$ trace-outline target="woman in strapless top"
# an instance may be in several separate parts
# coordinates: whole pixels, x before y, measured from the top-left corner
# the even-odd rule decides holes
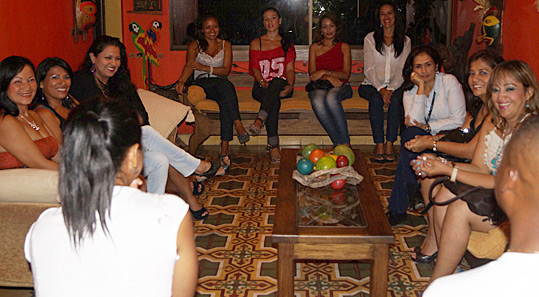
[[[38,114],[28,108],[34,98],[37,88],[33,64],[27,58],[16,56],[11,56],[0,62],[0,169],[6,169],[24,167],[58,170],[58,164],[56,160],[58,149],[58,142]]]
[[[238,100],[234,85],[226,78],[229,74],[231,70],[232,60],[232,50],[231,43],[220,38],[220,31],[218,19],[212,15],[203,15],[197,22],[196,40],[192,41],[188,46],[186,63],[176,87],[177,91],[181,94],[185,91],[183,86],[190,76],[194,73],[195,84],[203,88],[206,94],[206,98],[211,99],[217,102],[220,110],[221,138],[221,146],[220,157],[221,165],[227,172],[230,167],[231,163],[229,155],[229,143],[233,137],[233,127],[236,131],[238,139],[240,144],[246,143],[250,138],[240,119]]]

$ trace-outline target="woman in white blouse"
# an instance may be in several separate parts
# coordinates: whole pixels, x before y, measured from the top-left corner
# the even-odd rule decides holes
[[[405,114],[405,123],[407,127],[401,135],[401,146],[396,176],[388,206],[388,217],[391,225],[395,225],[405,220],[408,206],[408,193],[414,191],[419,185],[410,165],[410,161],[416,158],[419,154],[407,149],[404,144],[418,135],[435,135],[443,131],[458,128],[463,124],[466,114],[465,97],[461,86],[454,75],[439,73],[440,58],[436,50],[429,46],[420,46],[413,49],[407,59],[403,71],[405,81],[403,85],[403,103]]]
[[[379,21],[375,30],[367,35],[364,40],[364,67],[365,79],[358,90],[361,97],[369,100],[369,117],[374,140],[376,144],[376,154],[375,158],[376,162],[394,161],[393,142],[396,141],[401,118],[401,107],[400,98],[403,79],[401,74],[406,59],[411,49],[410,39],[404,35],[404,27],[395,5],[392,1],[382,1],[378,7],[377,13]],[[388,107],[388,116],[386,132],[386,142],[384,147],[384,107]]]

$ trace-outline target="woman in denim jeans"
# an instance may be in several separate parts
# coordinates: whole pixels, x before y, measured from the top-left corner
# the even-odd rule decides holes
[[[365,79],[358,90],[361,97],[369,100],[369,115],[374,141],[376,145],[376,154],[375,158],[376,162],[394,161],[393,142],[397,140],[398,129],[402,118],[401,103],[401,91],[400,87],[403,83],[402,70],[407,57],[411,49],[410,39],[404,35],[404,27],[401,22],[398,14],[397,7],[392,1],[382,1],[377,8],[378,24],[374,32],[368,33],[364,40],[364,69]],[[384,148],[384,106],[388,108],[388,116],[386,132],[386,142]]]
[[[352,97],[352,90],[348,81],[351,70],[351,51],[349,45],[341,41],[342,27],[339,19],[332,13],[326,13],[321,16],[315,31],[315,42],[310,46],[309,53],[309,70],[311,82],[323,80],[329,81],[332,86],[330,89],[316,89],[309,92],[309,96],[313,110],[319,121],[326,131],[331,139],[334,145],[344,144],[350,146],[350,140],[346,118],[341,102],[345,99]]]

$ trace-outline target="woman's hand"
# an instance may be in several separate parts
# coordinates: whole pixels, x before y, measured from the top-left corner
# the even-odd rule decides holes
[[[209,72],[208,67],[209,69],[209,66],[203,65],[198,62],[194,61],[195,62],[191,62],[190,65],[191,68],[196,70]]]
[[[178,83],[176,85],[176,90],[178,94],[182,95],[184,91],[184,82],[178,81]]]
[[[343,82],[339,79],[329,75],[325,75],[324,78],[330,82],[335,88],[338,88],[342,86],[343,84]]]
[[[410,164],[415,172],[417,176],[424,178],[429,178],[437,176],[448,176],[452,174],[453,167],[450,163],[445,160],[438,158],[433,154],[423,154],[416,159],[411,161]]]
[[[259,82],[260,86],[265,89],[269,86],[269,83],[263,80],[262,80],[260,81]]]
[[[389,105],[391,100],[391,97],[393,93],[393,91],[391,91],[386,88],[382,88],[380,91],[380,93],[382,96],[384,102],[384,106],[386,109]]]
[[[313,72],[309,77],[311,81],[315,81],[319,79],[323,79],[324,76],[329,74],[329,71],[325,70],[320,70]]]
[[[420,78],[419,74],[415,72],[412,72],[410,76],[410,80],[416,85],[419,86],[424,85],[424,81]]]
[[[409,116],[406,116],[404,122],[407,127],[415,126],[420,128],[422,129],[424,129],[428,126],[417,121]]]
[[[405,143],[405,148],[406,148],[411,151],[415,152],[419,152],[423,151],[427,149],[432,149],[434,145],[434,141],[432,136],[428,135],[422,135],[424,136],[417,135],[415,138]]]
[[[293,89],[293,87],[289,84],[284,87],[284,88],[279,94],[280,97],[284,97],[290,93]]]

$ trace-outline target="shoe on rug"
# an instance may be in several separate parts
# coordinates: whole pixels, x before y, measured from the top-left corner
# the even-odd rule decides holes
[[[386,214],[387,217],[390,225],[393,226],[400,224],[406,221],[407,221],[407,214],[405,213],[399,214],[401,213],[395,213],[391,211],[388,211]]]

